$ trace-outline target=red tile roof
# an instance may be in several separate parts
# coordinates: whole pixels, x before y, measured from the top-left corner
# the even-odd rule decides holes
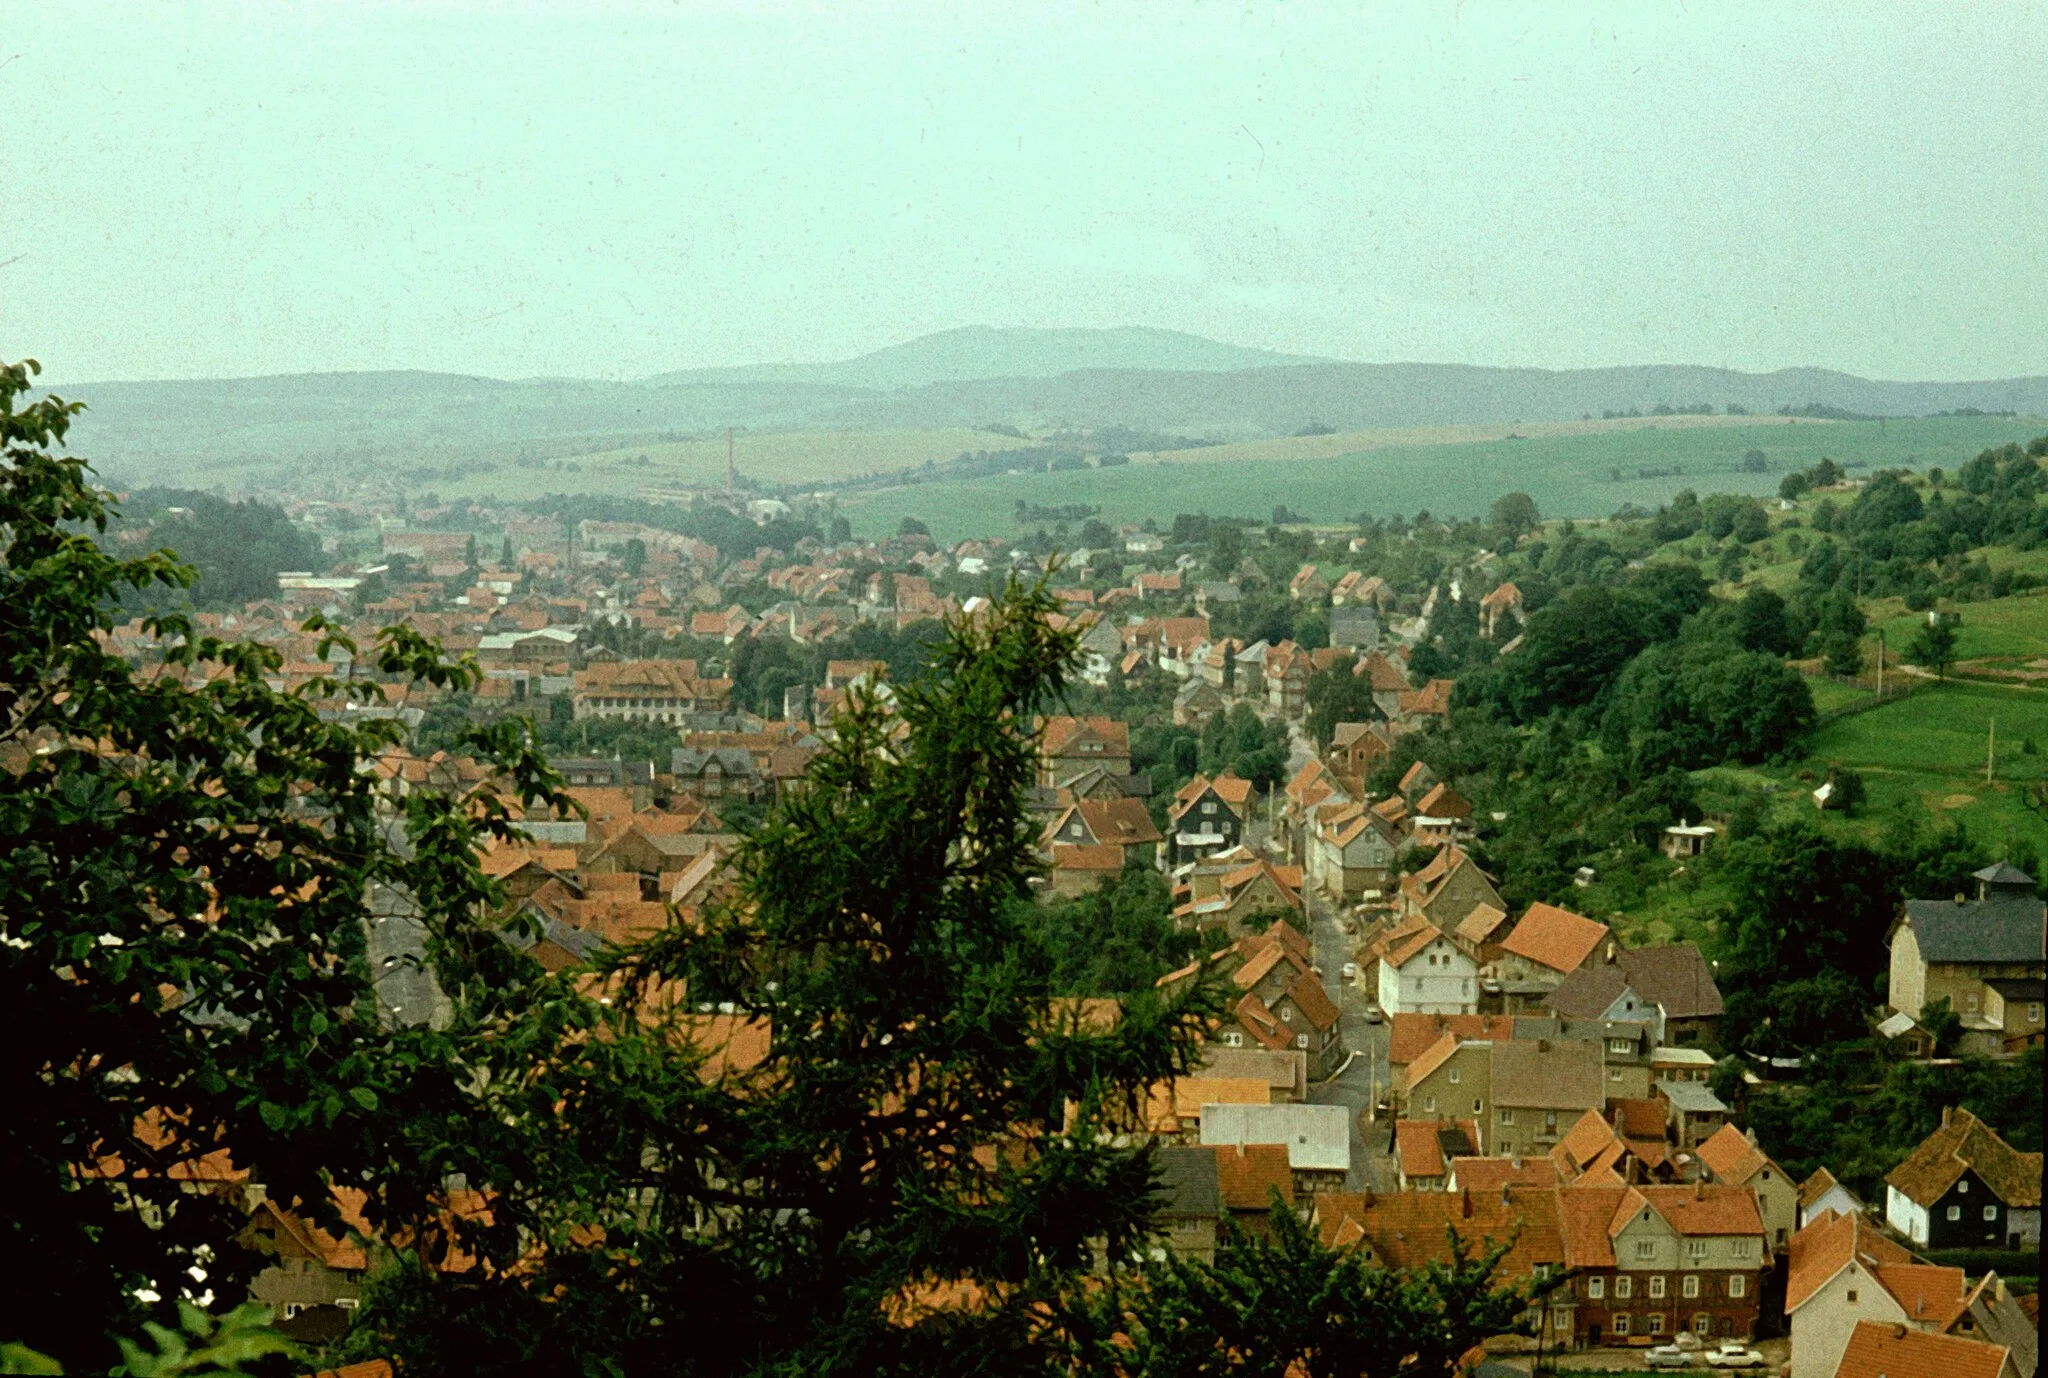
[[[1607,926],[1567,910],[1541,902],[1533,903],[1502,944],[1503,950],[1563,973],[1573,972],[1598,947],[1610,931]]]
[[[1835,1372],[1835,1378],[1997,1378],[2007,1363],[2009,1352],[2005,1347],[1968,1339],[1919,1331],[1901,1323],[1862,1321],[1856,1325]]]

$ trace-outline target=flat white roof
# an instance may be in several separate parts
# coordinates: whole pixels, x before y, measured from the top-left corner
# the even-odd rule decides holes
[[[1286,1144],[1291,1168],[1298,1170],[1348,1171],[1351,1163],[1349,1111],[1342,1105],[1297,1104],[1267,1105],[1245,1104],[1206,1104],[1200,1108],[1202,1145]]]

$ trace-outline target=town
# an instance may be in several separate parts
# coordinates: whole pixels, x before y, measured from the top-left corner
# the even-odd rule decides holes
[[[480,856],[504,936],[551,973],[569,973],[733,902],[731,866],[746,833],[794,794],[857,700],[885,716],[952,623],[974,623],[1004,581],[1041,585],[1077,652],[1066,708],[1031,723],[1035,766],[1024,804],[1037,838],[1037,903],[1062,951],[1061,990],[1112,1023],[1133,991],[1215,981],[1226,995],[1188,1072],[1157,1083],[1115,1129],[1121,1146],[1152,1146],[1162,1177],[1156,1248],[1209,1261],[1232,1230],[1262,1233],[1276,1204],[1330,1247],[1397,1269],[1450,1260],[1453,1237],[1507,1244],[1502,1274],[1530,1287],[1531,1309],[1500,1354],[1638,1351],[1638,1367],[1787,1364],[1794,1378],[1857,1378],[1943,1362],[2032,1378],[2041,1160],[1945,1092],[1913,1111],[1931,1130],[1878,1161],[1778,1131],[1808,1072],[1759,1030],[1730,1028],[1722,971],[1729,935],[1664,942],[1622,913],[1594,918],[1600,875],[1583,865],[1551,903],[1487,866],[1511,824],[1484,772],[1456,770],[1461,676],[1514,662],[1546,628],[1517,578],[1557,604],[1562,562],[1621,531],[1550,526],[1505,499],[1491,523],[1374,523],[1347,534],[1185,517],[1166,529],[1087,522],[1064,550],[1045,539],[936,542],[915,521],[879,540],[853,540],[843,519],[726,489],[632,520],[502,513],[473,504],[384,508],[296,501],[289,520],[324,565],[278,573],[274,595],[197,616],[200,627],[274,649],[270,688],[381,680],[388,697],[327,697],[330,715],[389,717],[406,732],[375,766],[397,793],[459,789],[487,772],[458,745],[467,724],[529,720],[573,807],[534,813]],[[1858,1046],[1857,1076],[1995,1064],[2036,1080],[2043,1036],[2044,908],[2037,879],[2000,857],[1970,870],[1967,893],[1914,895],[1863,938],[1886,993],[1838,1043]],[[222,1158],[200,1179],[250,1209],[246,1238],[276,1259],[252,1284],[290,1334],[330,1343],[345,1334],[381,1248],[351,1193],[338,1189],[346,1236],[290,1212]],[[421,925],[393,913],[368,934],[379,1006],[394,1027],[445,1021],[448,1001],[422,963]],[[476,664],[466,693],[411,683],[317,644],[341,627],[363,646],[400,621]],[[1680,879],[1729,846],[1730,817],[1677,802],[1639,822],[1636,865]],[[720,1076],[768,1058],[776,1032],[767,1022],[717,1002],[697,1004],[689,1027]],[[105,633],[107,647],[142,670],[181,673],[140,617]],[[1864,510],[1867,482],[1838,475],[1769,515],[1779,525],[1822,502]],[[167,503],[113,544],[147,548],[208,517]]]

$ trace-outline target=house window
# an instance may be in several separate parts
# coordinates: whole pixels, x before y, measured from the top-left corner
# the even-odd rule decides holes
[[[1979,996],[1975,993],[1971,993],[1966,996],[1965,1002],[1967,1011],[1973,1013],[1979,1011]]]
[[[1558,1119],[1557,1111],[1547,1111],[1545,1114],[1545,1128],[1549,1131],[1555,1131],[1557,1127]]]
[[[1619,1082],[1623,1080],[1623,1074],[1622,1069],[1616,1068],[1610,1071],[1610,1080],[1614,1082]]]
[[[1953,1205],[1947,1208],[1946,1217],[1949,1221],[1958,1221],[1961,1216],[1961,1207]]]
[[[1498,1124],[1505,1126],[1510,1126],[1514,1124],[1514,1113],[1511,1109],[1503,1107],[1498,1112]]]
[[[1962,1179],[1957,1184],[1957,1190],[1959,1194],[1966,1194],[1969,1190],[1969,1183],[1967,1179]]]
[[[1632,1295],[1632,1289],[1633,1279],[1627,1276],[1617,1276],[1614,1281],[1614,1295],[1617,1300],[1629,1299]]]
[[[1434,1113],[1436,1109],[1436,1102],[1434,1097],[1430,1096],[1425,1098],[1424,1106],[1425,1112]],[[1952,1209],[1951,1218],[1955,1218],[1955,1213]]]
[[[1483,1103],[1480,1099],[1475,1098],[1473,1104],[1473,1115],[1475,1119],[1482,1116],[1483,1108]]]
[[[1653,1299],[1665,1297],[1666,1293],[1666,1279],[1664,1275],[1658,1274],[1651,1276],[1648,1281],[1648,1295]]]
[[[1295,1043],[1297,1048],[1304,1049],[1308,1048],[1308,1038],[1306,1034],[1300,1034],[1296,1036]]]
[[[1997,1207],[1995,1204],[1985,1206],[1982,1213],[1984,1221],[1995,1221],[1997,1218]]]
[[[1695,1274],[1685,1274],[1682,1283],[1682,1295],[1687,1298],[1697,1298],[1699,1294],[1699,1276]]]
[[[2042,1003],[2029,1003],[2028,1008],[2028,1019],[2030,1023],[2039,1024],[2043,1022],[2044,1016],[2044,1007]]]
[[[1460,1069],[1454,1067],[1450,1069],[1448,1079],[1453,1084],[1457,1084],[1460,1080]]]
[[[1223,1041],[1226,1046],[1233,1047],[1242,1047],[1242,1035],[1237,1032],[1226,1032],[1223,1036]]]
[[[1687,1253],[1689,1258],[1696,1259],[1705,1258],[1707,1251],[1707,1242],[1702,1239],[1694,1239],[1687,1242]]]
[[[1734,1257],[1745,1259],[1750,1258],[1753,1240],[1744,1238],[1732,1240],[1732,1252]]]
[[[1697,1313],[1693,1319],[1693,1331],[1699,1335],[1708,1335],[1712,1334],[1713,1318],[1709,1313]]]
[[[1615,1313],[1611,1319],[1611,1333],[1618,1336],[1627,1336],[1630,1332],[1630,1317],[1628,1313]]]
[[[1201,813],[1205,816],[1213,816],[1216,811],[1216,805],[1214,801],[1204,801],[1201,806]]]
[[[1634,1249],[1635,1257],[1639,1260],[1654,1259],[1656,1252],[1656,1241],[1648,1239],[1635,1241]]]
[[[1730,1298],[1743,1298],[1746,1294],[1746,1276],[1739,1274],[1729,1275],[1727,1282],[1727,1293]],[[1849,1294],[1849,1300],[1853,1303],[1856,1295],[1853,1290]]]
[[[1859,1296],[1858,1289],[1849,1289],[1846,1294],[1846,1302],[1852,1305],[1857,1304]],[[1733,1285],[1744,1280],[1738,1277],[1730,1278],[1731,1284],[1731,1295],[1737,1295],[1733,1290]]]
[[[1605,1290],[1605,1278],[1595,1276],[1587,1279],[1587,1297],[1591,1300],[1599,1300],[1604,1298]]]
[[[1626,1055],[1631,1051],[1630,1041],[1626,1039],[1610,1039],[1609,1048],[1610,1053]]]
[[[1665,1317],[1663,1313],[1649,1313],[1646,1324],[1647,1333],[1653,1336],[1662,1335],[1665,1329]]]

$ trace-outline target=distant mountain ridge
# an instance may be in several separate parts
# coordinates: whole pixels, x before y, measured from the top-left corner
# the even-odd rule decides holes
[[[930,334],[844,361],[815,364],[759,365],[669,372],[641,380],[652,387],[742,383],[804,383],[823,386],[889,390],[1000,378],[1049,378],[1084,370],[1218,372],[1333,361],[1226,344],[1187,333],[1146,327],[1100,329],[965,327]]]
[[[1808,367],[1758,374],[1703,367],[1663,365],[1561,370],[1411,363],[1373,364],[1299,358],[1162,330],[1007,330],[968,326],[835,363],[691,370],[634,382],[551,378],[516,380],[421,372],[307,374],[224,380],[71,384],[57,391],[89,405],[71,437],[79,452],[120,464],[137,476],[180,480],[216,461],[330,463],[430,454],[452,464],[480,446],[565,453],[738,427],[757,431],[973,429],[999,424],[1033,434],[1114,427],[1227,441],[1290,435],[1312,425],[1344,430],[1554,421],[1703,403],[1764,413],[1813,404],[1874,416],[1911,416],[1966,409],[2048,416],[2048,376],[1955,382],[1884,381]]]

